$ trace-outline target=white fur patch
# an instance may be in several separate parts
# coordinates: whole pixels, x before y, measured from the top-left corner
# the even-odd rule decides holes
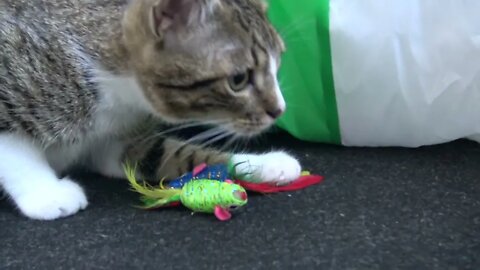
[[[269,59],[270,66],[270,70],[271,74],[274,79],[275,85],[275,91],[277,99],[278,106],[279,110],[280,108],[283,112],[286,108],[286,103],[281,92],[277,77],[277,75],[278,67],[277,62],[274,57],[270,56]]]
[[[98,85],[100,97],[100,102],[96,109],[95,126],[92,131],[93,135],[104,135],[120,131],[128,127],[137,120],[142,113],[152,112],[153,109],[145,97],[136,79],[133,75],[116,75],[106,71],[97,64],[91,61],[89,57],[85,55],[76,43],[72,43],[71,49],[81,60],[83,66],[90,69],[93,74],[92,82]]]
[[[63,145],[55,145],[47,149],[46,154],[50,165],[59,173],[63,172],[71,165],[81,163],[106,176],[121,177],[123,172],[121,167],[120,160],[122,154],[125,146],[122,142],[115,139],[115,135],[130,129],[140,121],[149,113],[154,110],[144,96],[142,90],[133,76],[118,76],[98,68],[94,72],[95,76],[93,81],[99,85],[100,102],[95,112],[95,123],[89,135],[82,141],[67,147]]]
[[[132,128],[147,115],[154,112],[152,107],[145,97],[138,83],[134,77],[126,75],[122,76],[112,74],[97,68],[95,80],[99,85],[101,96],[101,101],[96,113],[95,133],[93,138],[89,139],[83,147],[85,151],[86,164],[96,171],[110,177],[124,177],[121,165],[121,159],[125,146],[123,142],[114,138],[113,135]]]
[[[34,190],[25,191],[24,195],[15,199],[14,199],[22,213],[28,217],[33,219],[44,220],[52,220],[72,215],[81,210],[86,208],[88,204],[87,199],[81,187],[74,182],[68,179],[62,179],[52,183],[40,185]]]
[[[52,145],[46,149],[29,139],[16,134],[0,133],[0,185],[10,196],[24,215],[33,219],[50,220],[71,215],[87,207],[87,199],[81,187],[69,179],[58,179],[57,173],[61,173],[71,165],[80,162],[84,158],[90,159],[98,166],[93,168],[107,175],[121,177],[120,158],[123,152],[124,146],[123,142],[113,140],[111,136],[130,128],[134,125],[152,110],[135,79],[129,76],[117,76],[96,69],[95,82],[99,84],[100,103],[96,109],[95,122],[90,134],[76,144],[67,146],[59,144]]]
[[[49,165],[41,149],[27,139],[15,134],[0,134],[0,182],[3,188],[11,197],[23,214],[31,218],[43,220],[50,220],[74,214],[87,206],[87,199],[81,187],[69,180],[59,180],[53,170]]]
[[[114,139],[114,135],[119,134],[135,125],[140,120],[153,109],[144,96],[138,84],[133,76],[120,76],[114,75],[101,69],[94,70],[95,77],[93,81],[98,84],[101,99],[95,113],[95,123],[89,135],[77,144],[66,147],[63,145],[53,145],[46,150],[46,154],[48,161],[55,171],[59,173],[64,172],[72,164],[81,162],[85,165],[92,166],[95,170],[108,176],[120,177],[120,158],[124,148],[122,143]],[[97,164],[91,161],[92,157]]]
[[[283,152],[271,152],[263,155],[245,154],[237,154],[232,157],[232,162],[239,165],[236,166],[236,174],[240,175],[245,174],[255,180],[258,180],[264,182],[273,182],[281,184],[287,183],[296,180],[301,174],[301,165],[295,158]]]
[[[138,83],[134,77],[125,75],[123,76],[115,75],[97,68],[95,71],[95,82],[98,83],[101,96],[101,101],[97,111],[96,124],[95,128],[99,134],[114,133],[125,129],[132,126],[141,117],[153,111],[152,107],[145,97]]]
[[[125,144],[123,141],[112,139],[108,140],[98,140],[90,145],[89,153],[86,157],[87,159],[85,162],[92,170],[101,174],[107,177],[118,178],[120,179],[125,177],[124,171],[122,165],[122,157],[125,150]]]

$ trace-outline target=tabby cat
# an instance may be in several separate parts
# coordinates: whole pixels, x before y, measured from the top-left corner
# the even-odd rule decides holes
[[[284,111],[286,106],[279,89],[276,74],[284,47],[280,37],[267,20],[265,3],[258,0],[0,0],[0,185],[24,215],[33,219],[50,220],[71,215],[87,207],[87,199],[83,189],[69,178],[62,178],[64,172],[73,166],[82,165],[108,177],[124,178],[122,164],[127,161],[137,163],[140,176],[146,178],[175,177],[200,163],[215,163],[232,161],[240,164],[235,172],[248,174],[263,181],[286,183],[298,177],[302,171],[298,161],[284,152],[275,152],[263,154],[233,154],[205,147],[194,138],[215,140],[230,135],[249,137],[265,131]],[[211,131],[183,141],[169,136],[164,126],[205,124],[213,127]]]

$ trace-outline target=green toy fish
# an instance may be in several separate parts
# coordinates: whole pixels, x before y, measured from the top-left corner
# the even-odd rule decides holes
[[[144,184],[143,186],[138,183],[135,176],[135,170],[126,165],[125,169],[126,175],[133,190],[143,195],[141,198],[145,206],[142,208],[149,209],[177,205],[180,203],[194,212],[209,213],[213,213],[219,220],[224,221],[231,219],[231,212],[245,205],[248,201],[247,194],[244,188],[236,184],[229,180],[223,182],[215,180],[201,179],[188,182],[180,189],[165,189],[161,183],[159,188],[155,188]]]

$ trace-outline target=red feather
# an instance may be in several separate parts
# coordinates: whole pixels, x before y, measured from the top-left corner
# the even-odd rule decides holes
[[[268,183],[254,183],[240,180],[236,180],[235,183],[236,183],[243,187],[247,190],[260,193],[273,193],[293,191],[304,189],[310,186],[315,185],[320,183],[324,180],[324,176],[312,175],[305,175],[307,176],[302,176],[296,180],[286,185],[280,186],[274,184]]]

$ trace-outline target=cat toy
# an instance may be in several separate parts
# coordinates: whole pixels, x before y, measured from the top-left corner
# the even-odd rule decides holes
[[[283,192],[300,190],[319,183],[323,182],[323,176],[311,175],[308,171],[304,171],[301,177],[291,183],[284,185],[278,185],[270,183],[256,183],[253,179],[245,180],[230,180],[230,178],[242,178],[249,179],[245,176],[232,177],[235,166],[231,164],[220,164],[208,166],[205,164],[201,164],[192,171],[176,179],[167,182],[166,184],[162,181],[159,188],[152,187],[144,183],[143,186],[138,183],[135,177],[135,169],[128,166],[124,167],[128,179],[133,190],[142,194],[141,200],[144,205],[140,208],[147,209],[152,209],[182,205],[188,208],[194,212],[213,213],[219,220],[224,221],[229,220],[232,216],[230,212],[236,210],[240,207],[244,206],[248,202],[246,190],[263,194]]]
[[[205,213],[213,213],[219,220],[224,221],[229,220],[232,216],[231,211],[234,211],[243,206],[249,201],[245,189],[229,180],[222,181],[205,179],[197,179],[184,184],[181,188],[167,188],[163,187],[163,183],[160,183],[160,188],[151,187],[144,184],[143,186],[138,183],[135,176],[135,170],[126,165],[125,169],[127,177],[133,190],[143,195],[141,199],[145,205],[141,208],[148,209],[152,209],[169,206],[175,206],[181,204],[194,212]]]
[[[202,164],[194,168],[192,172],[184,174],[184,175],[167,183],[170,188],[181,188],[190,181],[198,179],[210,179],[220,181],[225,181],[228,179],[236,179],[233,182],[245,188],[246,190],[263,194],[284,192],[301,190],[310,186],[321,183],[324,179],[322,176],[316,175],[312,175],[307,171],[303,171],[300,177],[294,181],[284,185],[278,185],[274,183],[258,183],[255,179],[251,179],[246,175],[234,176],[236,164],[219,164],[207,166],[206,164]]]

